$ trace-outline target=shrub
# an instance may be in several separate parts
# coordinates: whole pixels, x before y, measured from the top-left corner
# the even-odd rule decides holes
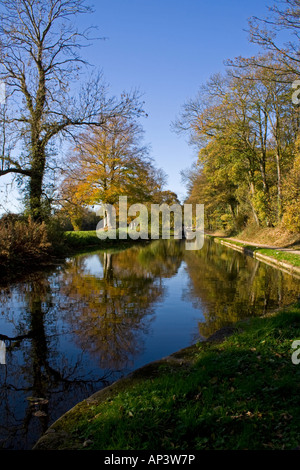
[[[45,223],[34,222],[30,216],[27,220],[20,219],[22,218],[5,216],[0,221],[0,263],[5,266],[7,265],[22,264],[29,261],[32,262],[41,261],[45,256],[49,254],[51,248],[51,244],[48,239],[47,229]]]

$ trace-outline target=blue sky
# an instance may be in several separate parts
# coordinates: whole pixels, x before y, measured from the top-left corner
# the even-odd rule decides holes
[[[168,175],[168,189],[175,191],[180,198],[184,197],[185,189],[182,185],[180,171],[191,166],[196,159],[195,150],[189,147],[185,139],[171,131],[170,124],[180,112],[180,108],[187,99],[195,96],[200,85],[206,81],[211,74],[224,71],[224,60],[240,55],[249,56],[258,51],[257,47],[248,41],[248,34],[244,31],[248,26],[248,18],[252,16],[264,17],[267,12],[266,4],[271,4],[266,0],[213,0],[96,0],[94,4],[94,14],[83,19],[85,25],[93,24],[99,28],[98,34],[108,39],[97,41],[84,51],[86,58],[94,65],[101,68],[113,94],[119,95],[123,90],[139,89],[144,95],[145,109],[149,116],[142,121],[145,132],[145,141],[151,145],[151,154],[158,166],[163,168]],[[11,211],[16,208],[11,204]]]
[[[182,198],[186,192],[182,185],[180,171],[192,165],[196,158],[195,150],[189,147],[184,138],[171,131],[170,124],[180,112],[180,108],[186,100],[196,95],[200,85],[206,81],[211,74],[224,70],[224,60],[240,55],[248,56],[253,54],[259,49],[249,42],[247,32],[248,18],[252,16],[264,17],[267,11],[264,0],[213,0],[99,0],[95,5],[95,14],[92,22],[98,25],[100,34],[108,39],[91,48],[88,54],[91,62],[103,68],[104,74],[110,84],[113,93],[119,93],[124,89],[139,88],[144,95],[145,109],[149,116],[142,124],[146,132],[145,139],[151,146],[152,154],[158,166],[163,168],[168,175],[168,188],[174,191]]]

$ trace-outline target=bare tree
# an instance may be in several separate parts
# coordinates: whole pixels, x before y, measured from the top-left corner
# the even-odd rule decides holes
[[[3,151],[0,175],[13,174],[28,177],[28,202],[31,215],[36,219],[42,218],[43,185],[49,157],[50,147],[58,137],[68,137],[76,135],[76,130],[93,125],[102,126],[114,116],[130,116],[142,113],[142,106],[137,92],[125,93],[118,99],[109,96],[101,73],[92,74],[82,86],[88,66],[79,53],[82,48],[88,46],[91,39],[91,29],[80,31],[77,27],[75,21],[77,17],[92,11],[84,0],[0,0],[2,12],[0,19],[0,80],[6,84],[7,92],[7,109],[6,124],[17,140],[17,144],[12,152]]]
[[[253,66],[262,69],[266,69],[276,72],[276,82],[290,83],[299,77],[300,55],[300,0],[275,0],[273,5],[267,8],[268,13],[264,18],[260,18],[253,16],[249,21],[249,38],[251,42],[262,47],[263,53],[247,58],[240,57],[226,61],[227,65],[232,66],[236,66],[246,69]],[[270,80],[274,81],[274,77],[270,76]]]
[[[269,7],[269,15],[265,18],[260,18],[254,17],[249,21],[250,29],[250,37],[251,41],[260,45],[265,49],[275,54],[282,66],[285,72],[295,73],[299,73],[300,57],[299,41],[300,37],[300,0],[276,0],[273,6]]]

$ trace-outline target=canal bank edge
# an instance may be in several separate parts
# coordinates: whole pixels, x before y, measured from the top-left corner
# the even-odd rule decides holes
[[[82,414],[91,407],[112,398],[120,392],[126,390],[135,385],[145,380],[154,378],[160,375],[164,370],[164,365],[175,369],[182,368],[188,369],[192,367],[195,361],[197,350],[198,352],[197,343],[191,346],[180,350],[159,360],[150,363],[134,371],[110,385],[100,390],[76,405],[54,422],[33,447],[32,450],[75,450],[84,449],[87,443],[74,439],[74,435],[68,432],[68,427],[76,424],[77,417]],[[238,330],[236,326],[228,326],[220,329],[207,339],[201,341],[212,342],[221,342]]]
[[[234,242],[228,242],[221,238],[217,237],[213,237],[216,242],[242,253],[253,258],[263,262],[271,266],[279,269],[282,271],[295,276],[300,279],[300,268],[292,264],[285,261],[278,260],[275,258],[270,256],[264,255],[248,248],[242,244],[237,244]]]

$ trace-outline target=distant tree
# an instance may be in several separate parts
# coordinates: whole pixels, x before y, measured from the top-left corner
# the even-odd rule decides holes
[[[87,45],[90,38],[90,30],[79,31],[74,22],[78,15],[82,15],[92,11],[84,0],[1,0],[0,33],[0,80],[6,84],[7,105],[5,118],[6,130],[15,141],[15,149],[4,149],[1,158],[0,176],[10,174],[28,178],[27,192],[30,214],[37,220],[43,217],[42,206],[45,176],[53,145],[58,137],[64,138],[76,135],[77,129],[92,125],[101,127],[114,116],[129,116],[142,112],[137,93],[123,94],[120,100],[107,97],[107,91],[101,75],[97,74],[86,81],[83,76],[87,63],[80,57],[80,49]],[[78,86],[79,79],[82,86]]]
[[[178,204],[180,205],[180,202],[176,193],[172,191],[168,190],[158,190],[153,193],[151,198],[151,202],[153,203],[160,204],[165,204],[169,205]]]

